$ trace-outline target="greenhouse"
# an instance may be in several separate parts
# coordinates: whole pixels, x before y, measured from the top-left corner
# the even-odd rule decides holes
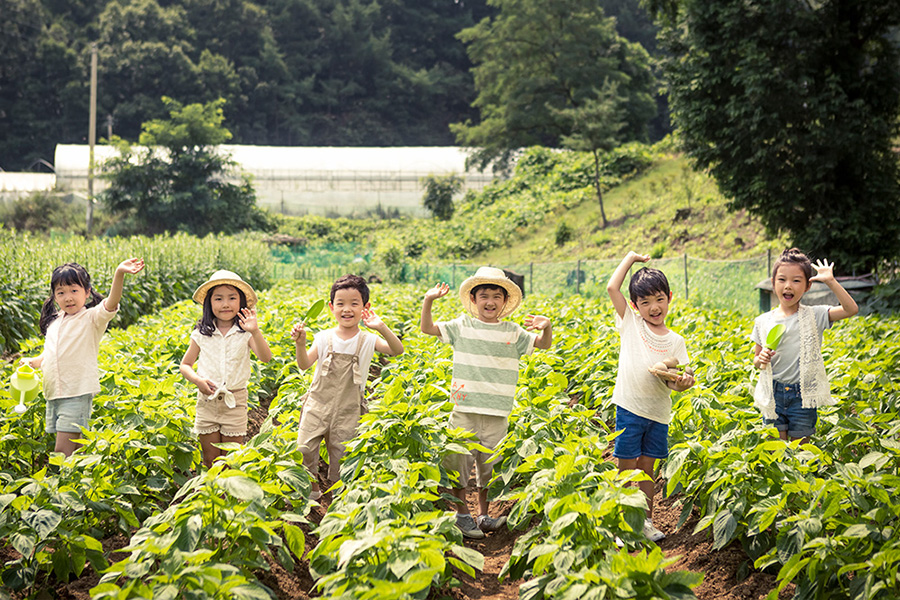
[[[252,176],[259,205],[275,212],[294,215],[308,214],[348,216],[395,212],[423,216],[422,199],[424,191],[422,180],[425,176],[456,174],[465,178],[464,189],[481,189],[493,179],[492,173],[466,170],[466,151],[457,147],[284,147],[224,145],[220,148],[232,157],[244,172]],[[55,156],[57,189],[64,192],[86,190],[90,148],[86,145],[57,145]],[[111,146],[96,146],[95,159],[99,165],[116,151]],[[95,177],[95,193],[103,190],[104,182]]]

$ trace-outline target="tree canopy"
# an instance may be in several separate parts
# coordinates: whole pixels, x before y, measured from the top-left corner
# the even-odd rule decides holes
[[[495,159],[502,168],[518,148],[535,145],[559,147],[563,137],[573,134],[573,119],[564,109],[578,108],[591,101],[599,101],[604,85],[614,84],[617,88],[623,114],[622,137],[627,140],[644,140],[647,136],[647,122],[657,113],[652,91],[654,79],[650,70],[648,54],[639,44],[631,43],[616,32],[614,19],[607,16],[596,0],[492,0],[491,5],[497,7],[498,14],[462,31],[459,36],[467,45],[473,68],[477,97],[472,105],[480,111],[479,122],[468,121],[450,126],[461,145],[478,149],[474,156],[482,168]]]
[[[825,0],[813,2],[793,0],[658,0],[652,6],[665,24],[661,40],[672,56],[665,64],[674,119],[683,145],[698,167],[709,169],[735,209],[745,208],[758,216],[772,233],[789,232],[797,246],[816,257],[832,259],[843,272],[872,270],[884,259],[900,253],[900,232],[898,156],[892,147],[900,112],[900,58],[895,30],[900,23],[900,0]]]
[[[232,136],[223,126],[222,101],[184,106],[170,98],[163,98],[170,111],[170,118],[145,122],[140,138],[140,148],[120,139],[114,140],[120,154],[102,165],[103,175],[111,185],[100,195],[112,213],[126,217],[121,233],[156,233],[181,230],[200,235],[215,232],[234,233],[247,228],[263,228],[267,226],[266,218],[256,204],[255,194],[248,178],[234,173],[235,163],[216,148]],[[230,183],[233,178],[240,178],[240,183]]]
[[[186,105],[225,99],[222,110],[235,143],[271,145],[449,145],[456,140],[448,125],[478,118],[478,109],[470,106],[476,96],[469,56],[457,34],[500,10],[484,0],[102,0],[0,0],[0,46],[4,59],[0,64],[0,169],[25,170],[40,157],[51,162],[57,143],[83,143],[87,140],[90,50],[91,42],[99,44],[98,138],[118,137],[135,142],[145,121],[168,118],[167,108],[160,100],[162,93]],[[616,19],[620,34],[647,44],[654,29],[636,0],[598,0]]]

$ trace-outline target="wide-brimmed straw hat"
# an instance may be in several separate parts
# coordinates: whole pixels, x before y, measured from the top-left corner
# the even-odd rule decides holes
[[[227,270],[219,270],[212,274],[207,282],[201,285],[193,294],[193,299],[198,303],[202,305],[208,292],[213,288],[219,285],[230,285],[242,291],[246,298],[248,308],[254,307],[257,302],[257,297],[255,292],[251,286],[235,273]]]
[[[477,311],[471,297],[471,290],[477,286],[485,284],[502,287],[507,293],[507,301],[497,318],[502,318],[514,312],[522,302],[522,292],[518,285],[506,276],[502,270],[494,267],[480,267],[475,274],[462,282],[459,292],[460,298],[464,308],[471,314],[477,317]]]

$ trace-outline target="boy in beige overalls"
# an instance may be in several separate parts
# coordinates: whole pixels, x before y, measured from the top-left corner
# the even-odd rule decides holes
[[[368,285],[362,277],[347,275],[336,280],[331,288],[329,308],[337,323],[337,327],[316,333],[312,346],[307,351],[305,324],[301,322],[292,327],[291,337],[295,341],[297,365],[305,371],[320,357],[311,387],[305,398],[299,427],[298,444],[303,454],[305,466],[313,476],[311,499],[318,500],[322,495],[316,477],[321,440],[325,440],[329,458],[328,479],[332,482],[339,480],[339,464],[344,452],[344,444],[355,435],[360,416],[365,411],[364,394],[367,373],[375,351],[394,356],[403,353],[402,341],[370,309]],[[380,333],[382,337],[360,330],[360,320],[367,327]]]

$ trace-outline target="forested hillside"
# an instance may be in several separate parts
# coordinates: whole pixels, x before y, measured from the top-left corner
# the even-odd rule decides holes
[[[497,3],[488,6],[487,0],[118,0],[114,1],[0,0],[0,168],[10,171],[31,169],[39,158],[51,163],[56,143],[83,143],[87,140],[91,43],[98,44],[98,140],[114,135],[136,142],[142,122],[166,116],[163,95],[185,104],[225,99],[225,122],[235,143],[274,145],[447,145],[456,142],[448,124],[478,119],[478,112],[470,106],[476,96],[466,47],[456,34],[497,13]],[[620,36],[651,46],[655,29],[636,0],[606,0],[600,3],[608,16],[621,16]],[[665,133],[654,126],[654,138]]]

